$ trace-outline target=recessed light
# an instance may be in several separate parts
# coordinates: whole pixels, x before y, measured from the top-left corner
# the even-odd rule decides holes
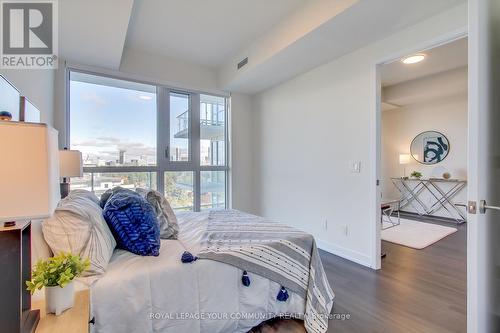
[[[146,100],[150,100],[153,98],[150,96],[145,95],[141,95],[140,94],[139,99]]]
[[[424,60],[426,56],[425,54],[416,54],[409,56],[402,59],[401,61],[405,64],[413,64],[418,63]]]

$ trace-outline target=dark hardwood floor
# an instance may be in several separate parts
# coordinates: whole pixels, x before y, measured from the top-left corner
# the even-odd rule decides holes
[[[422,250],[417,250],[386,242],[382,243],[383,252],[387,252],[387,257],[382,260],[382,270],[375,271],[322,251],[321,255],[328,278],[336,295],[333,313],[340,314],[349,314],[349,320],[331,320],[328,332],[381,333],[421,332],[425,333],[444,332],[466,332],[466,224],[457,226],[457,232]]]
[[[342,320],[331,320],[327,332],[332,333],[455,333],[466,332],[466,224],[457,226],[457,232],[422,250],[416,250],[388,242],[382,242],[382,250],[388,255],[382,261],[382,270],[375,271],[320,250],[324,267],[331,285],[336,295],[332,313],[337,314],[339,318],[350,318]],[[276,319],[262,324],[248,333],[306,333],[301,322]],[[431,222],[450,226],[449,223]]]

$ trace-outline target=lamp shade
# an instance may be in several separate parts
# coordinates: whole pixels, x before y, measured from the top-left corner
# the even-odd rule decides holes
[[[410,159],[412,157],[408,154],[400,154],[399,157],[399,164],[408,164],[410,163]]]
[[[44,124],[39,124],[12,122],[0,122],[0,175],[1,179],[0,194],[0,221],[6,221],[25,220],[39,218],[46,218],[52,214],[60,198],[59,185],[58,135],[56,130]]]
[[[60,177],[83,177],[82,155],[80,151],[76,150],[59,150],[59,163]]]

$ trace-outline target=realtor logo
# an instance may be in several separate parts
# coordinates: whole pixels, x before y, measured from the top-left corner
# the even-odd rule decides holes
[[[2,34],[0,68],[27,69],[37,69],[57,68],[57,0],[35,1],[14,1],[1,1]]]

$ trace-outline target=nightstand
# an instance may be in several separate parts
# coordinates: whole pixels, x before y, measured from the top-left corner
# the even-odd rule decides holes
[[[33,301],[32,305],[32,309],[40,309],[40,320],[36,329],[35,333],[65,333],[69,332],[74,333],[88,333],[89,331],[90,291],[87,289],[75,292],[75,298],[74,307],[63,312],[60,316],[56,316],[53,314],[46,314],[45,309],[45,302],[43,299],[38,301]]]
[[[26,289],[25,281],[31,279],[31,221],[17,221],[16,225],[9,227],[4,227],[0,225],[0,264],[2,268],[2,274],[0,274],[0,333],[10,333],[33,332],[39,319],[39,312],[36,310],[32,310],[30,293]]]

